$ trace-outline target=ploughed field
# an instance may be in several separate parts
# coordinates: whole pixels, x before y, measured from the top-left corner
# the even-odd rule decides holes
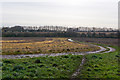
[[[100,49],[100,48],[95,46],[83,43],[72,42],[68,41],[68,38],[46,38],[30,37],[3,37],[2,42],[2,54],[4,55],[15,54],[13,55],[20,54],[30,54],[45,53],[57,53],[72,52],[80,52],[95,51]]]

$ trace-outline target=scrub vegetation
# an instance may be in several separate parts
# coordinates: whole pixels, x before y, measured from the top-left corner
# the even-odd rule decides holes
[[[45,53],[57,53],[72,52],[79,52],[94,51],[101,49],[98,47],[86,44],[79,43],[73,42],[69,42],[67,39],[69,38],[27,38],[29,39],[25,38],[3,38],[2,43],[2,53],[3,55],[8,54],[6,55],[11,54],[15,54],[13,55],[20,54],[30,54]]]

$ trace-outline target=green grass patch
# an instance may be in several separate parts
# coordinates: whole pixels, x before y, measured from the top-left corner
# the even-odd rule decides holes
[[[83,69],[82,69],[80,74],[76,77],[81,78],[112,78],[119,79],[120,77],[119,63],[118,65],[119,60],[118,59],[120,56],[118,53],[118,48],[116,47],[112,47],[116,49],[116,50],[117,51],[108,53],[100,54],[92,54],[86,55],[86,60],[87,58],[85,65],[84,63]]]
[[[1,68],[2,66],[2,73],[3,79],[19,78],[21,79],[26,78],[33,79],[37,78],[41,79],[46,78],[44,79],[49,78],[69,78],[72,74],[79,66],[80,62],[81,64],[82,56],[74,55],[75,56],[71,55],[66,55],[64,56],[48,57],[40,57],[32,58],[16,59],[3,59],[3,62]]]

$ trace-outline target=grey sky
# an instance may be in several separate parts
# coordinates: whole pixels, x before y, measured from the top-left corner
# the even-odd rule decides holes
[[[51,25],[66,26],[70,26],[77,27],[81,26],[98,27],[110,27],[117,28],[118,26],[118,5],[118,0],[39,0],[39,2],[13,2],[6,2],[2,3],[2,25],[5,26],[22,25],[30,25],[34,26],[45,25]],[[36,0],[32,0],[34,1]]]

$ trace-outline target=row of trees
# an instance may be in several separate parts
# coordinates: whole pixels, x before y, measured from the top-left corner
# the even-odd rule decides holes
[[[100,33],[92,32],[94,33],[90,32],[84,33],[85,32],[80,33],[72,32],[49,32],[45,33],[35,32],[16,32],[18,33],[14,32],[3,32],[2,36],[5,37],[83,37],[96,38],[119,38],[120,33],[111,33],[107,34],[106,32],[104,33]]]
[[[81,27],[75,28],[61,27],[56,26],[52,27],[54,26],[50,26],[36,27],[31,27],[19,26],[16,26],[12,27],[4,27],[2,28],[2,32],[57,32],[61,31],[62,32],[66,31],[67,32],[118,32],[119,30],[118,29],[106,28],[95,28]]]

